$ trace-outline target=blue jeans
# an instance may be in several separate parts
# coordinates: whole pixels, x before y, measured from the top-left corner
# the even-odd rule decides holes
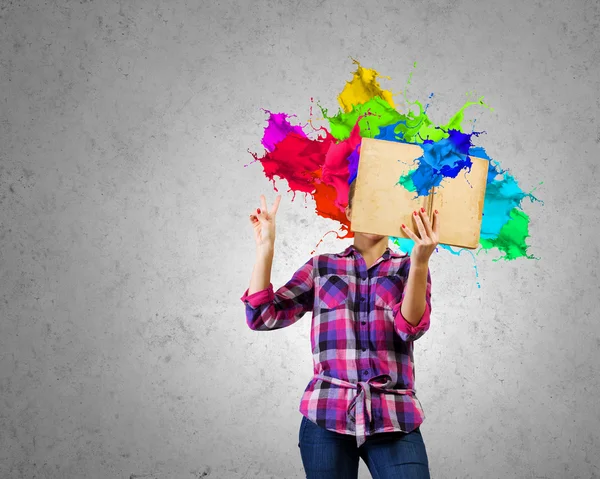
[[[409,433],[382,433],[367,437],[367,441],[358,449],[355,436],[336,433],[325,429],[315,424],[303,416],[299,433],[299,446],[303,464],[307,479],[354,479],[358,477],[359,458],[363,459],[374,479],[430,479],[428,459],[425,446],[419,428]]]

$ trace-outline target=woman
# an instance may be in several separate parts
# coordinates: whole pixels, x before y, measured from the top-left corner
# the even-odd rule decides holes
[[[257,247],[257,256],[249,288],[243,296],[248,326],[255,331],[274,330],[293,324],[309,311],[313,312],[311,334],[314,374],[303,395],[299,409],[303,416],[300,427],[299,444],[303,465],[308,479],[357,478],[359,458],[363,459],[374,478],[429,478],[428,458],[419,427],[424,417],[414,386],[413,343],[429,329],[431,283],[428,260],[438,244],[439,218],[436,210],[432,223],[424,209],[415,212],[413,217],[418,235],[402,224],[403,230],[415,243],[410,256],[394,254],[388,246],[388,236],[355,232],[354,243],[341,253],[317,255],[303,265],[286,284],[274,292],[270,279],[275,239],[275,218],[282,197],[278,196],[268,212],[265,197],[261,195],[261,207],[250,215]],[[354,187],[352,183],[345,215],[351,221]]]

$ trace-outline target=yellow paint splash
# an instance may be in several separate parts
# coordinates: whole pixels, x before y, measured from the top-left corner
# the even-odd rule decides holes
[[[354,105],[358,105],[363,104],[375,97],[379,97],[383,99],[393,108],[395,107],[392,97],[392,92],[386,90],[382,90],[376,78],[385,78],[389,80],[391,78],[382,76],[375,70],[363,68],[358,61],[353,59],[353,62],[358,66],[351,81],[347,82],[343,90],[337,98],[344,112],[348,113],[352,111]]]

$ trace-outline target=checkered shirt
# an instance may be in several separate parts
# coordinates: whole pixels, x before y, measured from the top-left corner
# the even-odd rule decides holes
[[[247,323],[251,330],[264,331],[280,329],[295,323],[308,311],[312,311],[311,342],[313,356],[314,374],[304,392],[299,409],[304,416],[316,424],[334,432],[356,436],[358,446],[362,445],[368,436],[383,432],[409,432],[417,428],[424,420],[424,414],[420,403],[416,396],[413,345],[429,328],[431,308],[431,276],[427,274],[426,309],[417,326],[412,326],[402,317],[401,308],[410,266],[410,256],[396,254],[389,249],[367,270],[365,260],[354,247],[350,246],[340,254],[324,254],[313,257],[300,268],[285,285],[274,292],[272,284],[266,289],[248,296],[248,289],[241,298],[246,306]]]

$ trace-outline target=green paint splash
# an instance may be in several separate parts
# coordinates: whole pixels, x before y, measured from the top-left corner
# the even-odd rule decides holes
[[[330,132],[333,137],[340,141],[350,138],[350,134],[358,120],[361,138],[373,138],[379,135],[380,131],[380,127],[396,123],[402,120],[403,116],[396,110],[385,100],[379,97],[374,97],[367,102],[362,104],[354,105],[352,111],[346,113],[340,110],[335,116],[328,117],[328,111],[320,105],[318,105],[323,115],[329,122]]]
[[[488,239],[480,239],[482,250],[488,250],[492,248],[496,248],[506,254],[500,258],[496,258],[492,261],[507,260],[513,260],[520,257],[525,257],[529,259],[540,259],[527,253],[528,246],[525,241],[529,236],[529,217],[526,213],[514,207],[510,212],[510,219],[502,227],[497,237]]]

